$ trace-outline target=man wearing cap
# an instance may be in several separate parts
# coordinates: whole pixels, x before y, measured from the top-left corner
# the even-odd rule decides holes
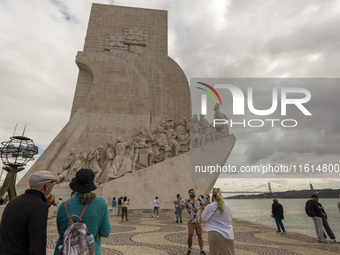
[[[17,197],[9,202],[3,213],[0,228],[0,255],[14,255],[32,254],[46,255],[46,233],[48,214],[48,207],[54,202],[55,198],[54,194],[51,194],[54,184],[57,180],[57,176],[48,171],[39,171],[30,176],[29,181],[29,185],[30,189],[27,189],[24,194]]]

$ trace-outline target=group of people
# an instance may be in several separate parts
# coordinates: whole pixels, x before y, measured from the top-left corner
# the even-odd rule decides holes
[[[47,228],[47,223],[49,207],[55,203],[55,195],[51,192],[57,180],[57,176],[48,171],[39,171],[29,177],[29,187],[24,194],[10,201],[4,210],[0,227],[0,255],[46,254]],[[101,238],[110,236],[111,226],[108,208],[105,199],[92,192],[97,188],[94,182],[95,175],[93,171],[88,169],[81,169],[77,173],[75,178],[70,182],[69,186],[73,192],[70,199],[63,201],[60,197],[58,204],[57,218],[56,218],[59,237],[55,247],[55,255],[59,254],[60,248],[72,225],[81,218],[81,222],[85,223],[87,231],[95,237],[95,254],[101,254]],[[206,223],[210,254],[234,254],[234,235],[231,223],[232,217],[229,205],[225,203],[219,189],[213,189],[212,204],[208,193],[205,202],[201,199],[196,199],[195,190],[189,189],[189,198],[185,202],[179,193],[175,202],[177,219],[182,223],[182,211],[185,207],[188,212],[188,249],[187,254],[191,254],[192,240],[195,230],[198,237],[201,255],[206,254],[203,250],[202,225],[202,218]],[[122,221],[127,220],[127,208],[129,204],[127,197],[120,197],[115,204],[116,198],[112,199],[113,215],[122,213]],[[153,202],[154,210],[153,214],[158,216],[159,201],[157,196]],[[206,206],[202,214],[203,207]]]
[[[305,209],[308,216],[312,218],[314,225],[316,234],[319,242],[328,242],[327,239],[326,235],[324,231],[326,231],[328,235],[333,242],[339,243],[331,229],[328,223],[328,220],[327,215],[321,203],[319,203],[319,197],[315,194],[311,195],[311,199],[306,202],[306,206]]]
[[[310,199],[306,203],[305,209],[306,213],[313,221],[316,234],[319,242],[324,242],[322,243],[328,242],[326,237],[325,230],[331,240],[336,243],[339,243],[329,225],[327,215],[321,203],[319,203],[319,198],[316,194],[312,194]],[[283,207],[278,201],[278,199],[273,199],[272,210],[272,216],[275,220],[277,227],[277,233],[285,234],[286,233],[284,225],[282,221],[284,218],[284,212]]]
[[[116,202],[116,197],[113,197],[112,202],[112,216],[116,216],[115,215],[119,216],[121,215],[122,222],[127,221],[128,221],[128,207],[130,204],[130,200],[125,196],[120,196]],[[125,215],[125,219],[124,221],[124,217]]]
[[[206,223],[205,229],[208,234],[209,254],[234,255],[234,234],[232,224],[231,226],[232,216],[231,209],[227,203],[223,201],[223,197],[219,188],[214,188],[212,194],[212,203],[210,203],[210,198],[209,194],[206,194],[206,198],[201,194],[197,199],[194,189],[189,189],[189,198],[185,201],[180,194],[177,194],[176,198],[173,202],[176,210],[176,223],[183,223],[182,214],[183,210],[186,209],[188,213],[187,228],[188,226],[188,237],[187,241],[188,245],[187,255],[191,255],[192,241],[195,231],[197,236],[200,249],[200,255],[205,255],[203,248],[203,240],[202,233],[203,235],[202,220],[207,222]],[[153,207],[153,212],[150,217],[159,217],[159,213],[160,203],[157,195],[152,203]]]
[[[7,255],[37,254],[42,255],[46,254],[47,228],[48,211],[50,206],[55,203],[55,195],[51,193],[55,183],[57,182],[57,176],[48,171],[39,171],[29,177],[29,187],[24,194],[17,197],[9,202],[3,213],[0,228],[0,255]],[[73,197],[61,203],[59,206],[57,214],[57,228],[59,235],[54,254],[58,254],[65,233],[71,222],[77,222],[79,216],[82,215],[81,220],[86,224],[87,230],[96,236],[95,245],[95,254],[101,254],[101,237],[108,237],[111,232],[111,225],[106,201],[103,197],[97,196],[93,192],[96,188],[94,181],[95,175],[92,170],[86,169],[82,169],[77,172],[76,176],[68,186],[76,193]]]
[[[196,232],[200,249],[200,255],[204,255],[206,254],[203,249],[203,240],[202,233],[203,235],[202,220],[206,222],[205,230],[208,234],[209,254],[234,255],[234,231],[231,223],[232,219],[232,215],[230,207],[223,199],[221,192],[219,188],[214,188],[212,192],[212,203],[210,203],[210,197],[208,193],[204,199],[203,195],[196,199],[195,189],[189,189],[189,199],[183,200],[180,194],[177,194],[177,198],[173,201],[176,209],[176,222],[177,224],[179,219],[182,224],[182,213],[183,209],[186,209],[188,213],[188,219],[187,223],[188,231],[188,237],[187,242],[188,246],[187,255],[191,254],[193,234]]]
[[[10,201],[4,210],[0,227],[0,254],[4,255],[27,254],[46,254],[46,233],[48,214],[48,208],[55,203],[55,195],[51,193],[58,176],[48,171],[39,171],[29,177],[29,187],[24,194]],[[191,254],[193,234],[196,232],[200,249],[200,255],[206,255],[203,249],[202,220],[206,222],[205,230],[208,234],[209,254],[234,254],[234,233],[232,223],[232,215],[230,207],[223,199],[220,189],[214,188],[212,192],[212,202],[208,193],[205,198],[201,196],[196,199],[196,195],[193,189],[189,189],[189,198],[185,201],[179,193],[173,203],[176,209],[176,223],[183,223],[182,214],[183,209],[187,209],[188,215],[187,225],[188,233],[188,246],[187,255]],[[56,244],[55,254],[58,254],[58,248],[63,242],[64,234],[68,229],[70,222],[78,221],[78,215],[87,226],[87,230],[95,235],[95,254],[101,254],[101,237],[108,237],[111,232],[111,226],[107,204],[103,197],[97,197],[93,192],[96,188],[94,181],[95,175],[93,171],[88,169],[81,169],[77,173],[75,178],[70,182],[69,186],[73,191],[70,199],[63,201],[61,196],[57,202],[58,209],[57,214],[57,226],[59,238]],[[335,237],[327,221],[327,215],[317,195],[313,194],[306,204],[305,210],[307,214],[313,220],[317,237],[320,242],[327,242],[325,231],[334,242],[339,242]],[[112,203],[112,215],[121,215],[123,222],[128,220],[128,207],[130,203],[126,196],[120,196],[117,201],[113,196]],[[275,219],[278,233],[286,233],[283,223],[284,215],[283,207],[277,199],[273,199],[271,216]],[[152,203],[154,208],[152,216],[158,217],[160,205],[157,195]]]

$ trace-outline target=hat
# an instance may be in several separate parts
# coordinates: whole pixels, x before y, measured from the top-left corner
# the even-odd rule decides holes
[[[75,192],[86,193],[94,190],[97,188],[94,184],[94,179],[95,175],[93,171],[89,169],[81,169],[76,173],[76,177],[72,179],[72,180],[69,186],[72,190],[77,191]]]
[[[29,184],[30,188],[39,188],[44,186],[45,184],[58,181],[57,180],[57,176],[51,172],[49,171],[38,171],[30,176],[29,179]]]

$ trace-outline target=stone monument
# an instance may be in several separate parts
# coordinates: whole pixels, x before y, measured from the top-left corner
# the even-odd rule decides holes
[[[131,202],[130,208],[151,208],[154,197],[159,196],[162,208],[173,208],[173,202],[177,193],[181,193],[183,197],[187,197],[189,188],[196,189],[197,194],[204,194],[211,189],[217,179],[217,175],[212,178],[193,178],[190,173],[190,131],[191,103],[189,86],[185,74],[175,61],[168,56],[167,35],[167,11],[98,4],[93,4],[83,51],[77,53],[76,64],[80,68],[72,107],[70,120],[18,184],[17,189],[23,191],[28,185],[28,177],[36,171],[47,170],[58,174],[59,180],[54,189],[55,194],[68,198],[71,191],[67,186],[80,168],[91,168],[95,173],[96,193],[105,197],[109,205],[113,197],[127,196]],[[229,135],[219,140],[195,149],[199,151],[212,149],[218,145],[224,147],[223,151],[217,151],[215,155],[220,164],[224,164],[235,142],[235,136]]]

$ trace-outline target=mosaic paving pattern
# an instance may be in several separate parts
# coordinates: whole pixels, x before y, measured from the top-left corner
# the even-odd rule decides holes
[[[160,218],[151,218],[151,210],[131,210],[129,213],[129,222],[121,222],[121,218],[116,216],[111,216],[112,232],[108,238],[102,238],[102,255],[141,255],[145,254],[150,255],[157,254],[161,255],[166,254],[186,254],[187,248],[187,226],[186,222],[176,224],[173,210],[160,210]],[[331,255],[340,254],[340,244],[330,243],[318,243],[315,237],[293,232],[289,232],[283,236],[275,233],[275,228],[273,227],[234,218],[233,222],[235,233],[235,242],[236,254],[245,255],[254,255],[258,254],[263,255],[307,255],[312,254]],[[47,255],[53,254],[54,249],[58,236],[55,217],[48,221]],[[193,239],[193,244],[192,255],[199,255],[199,248],[196,234]],[[207,233],[203,232],[204,246],[204,250],[208,253]],[[186,213],[183,213],[183,219],[186,219]]]

